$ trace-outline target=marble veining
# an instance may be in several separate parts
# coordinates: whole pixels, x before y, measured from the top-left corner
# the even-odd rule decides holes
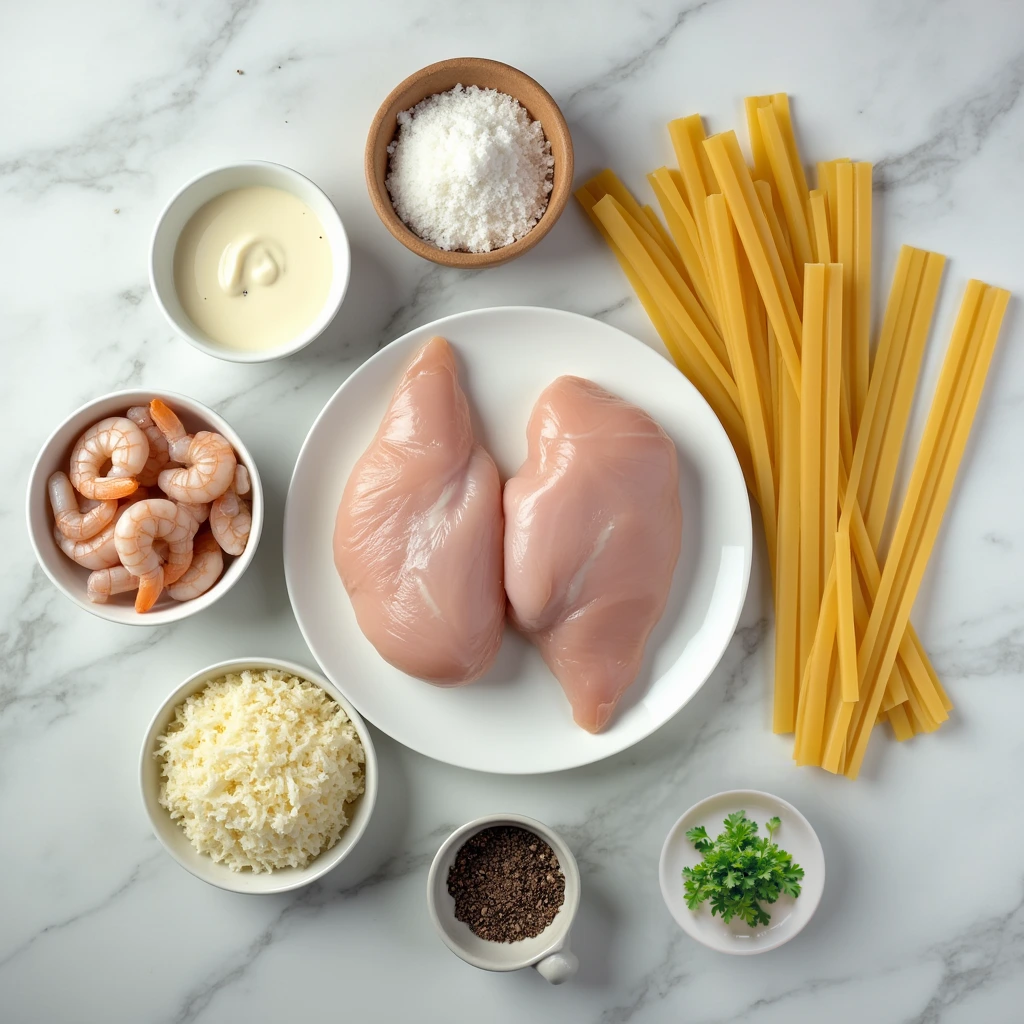
[[[145,877],[154,864],[163,859],[163,850],[157,850],[133,866],[127,878],[112,891],[102,896],[93,904],[76,911],[64,918],[51,922],[32,934],[20,945],[9,951],[0,961],[0,970],[2,970],[29,951],[34,944],[51,934],[70,927],[101,913],[126,894],[141,878]]]
[[[570,93],[565,102],[565,110],[576,113],[580,107],[588,105],[593,97],[598,96],[605,100],[616,86],[632,79],[640,72],[647,70],[652,58],[656,60],[669,45],[680,29],[702,11],[724,0],[701,0],[697,4],[685,5],[674,11],[670,4],[655,14],[648,14],[648,20],[669,20],[667,27],[651,41],[644,44],[640,50],[632,53],[602,72],[596,79],[581,86]]]
[[[238,0],[229,4],[216,6],[225,8],[213,27],[212,35],[205,35],[189,45],[180,71],[149,77],[129,85],[131,95],[105,118],[85,128],[72,139],[50,148],[34,149],[0,163],[0,177],[13,180],[10,190],[40,196],[53,187],[70,186],[108,193],[147,172],[140,166],[156,154],[144,144],[151,141],[162,148],[184,131],[183,117],[199,96],[212,73],[219,68],[224,54],[257,8],[257,0]],[[125,140],[134,134],[140,146],[125,147]]]
[[[980,152],[996,125],[1014,111],[1024,90],[1024,52],[1020,52],[1005,65],[996,69],[994,77],[987,69],[976,94],[956,99],[935,114],[933,134],[907,151],[885,157],[876,164],[875,188],[882,192],[929,182],[942,190],[945,182],[963,163]]]
[[[905,745],[874,740],[857,784],[792,766],[788,742],[770,734],[772,623],[760,546],[740,627],[711,680],[673,721],[639,745],[601,764],[544,778],[484,777],[425,760],[377,733],[382,782],[377,813],[353,857],[317,885],[288,895],[250,899],[206,887],[176,866],[150,833],[137,792],[138,745],[156,705],[188,674],[218,659],[264,653],[310,662],[285,596],[281,549],[283,507],[293,462],[310,424],[338,385],[374,351],[419,324],[470,308],[508,304],[548,305],[591,315],[661,345],[618,267],[575,206],[532,253],[502,268],[470,275],[427,265],[406,252],[376,220],[363,183],[364,133],[379,102],[401,78],[428,62],[465,52],[505,60],[536,76],[563,106],[573,132],[579,179],[609,163],[649,202],[643,174],[672,158],[664,122],[699,110],[714,131],[741,125],[743,95],[787,89],[807,163],[841,155],[876,161],[876,279],[883,288],[903,240],[951,255],[923,379],[931,386],[964,280],[976,275],[1024,294],[1020,168],[1024,130],[1024,6],[1002,0],[879,0],[853,5],[747,0],[469,4],[466,0],[397,0],[387,5],[259,0],[80,5],[46,1],[5,7],[0,42],[0,288],[0,395],[10,436],[0,451],[0,523],[10,538],[0,579],[0,1019],[4,1024],[320,1020],[604,1024],[834,1022],[1017,1024],[1024,995],[1024,882],[1020,804],[1024,655],[1024,492],[1017,469],[1024,425],[1022,320],[1013,305],[954,496],[913,618],[956,707],[946,728]],[[33,558],[23,524],[25,480],[42,439],[70,409],[109,389],[152,386],[188,393],[220,410],[244,437],[262,471],[268,507],[262,545],[244,581],[207,616],[156,630],[112,626],[77,610],[52,588]],[[353,245],[352,285],[340,314],[318,343],[282,363],[243,367],[206,358],[172,336],[148,292],[147,241],[162,203],[188,178],[215,164],[250,157],[278,160],[309,174],[336,202]],[[666,830],[692,802],[724,788],[766,788],[797,804],[818,829],[829,871],[820,911],[797,940],[762,958],[719,957],[685,937],[662,906],[655,866]],[[579,860],[584,891],[573,939],[582,969],[570,986],[552,989],[532,972],[488,976],[454,958],[435,936],[425,906],[426,868],[443,837],[468,818],[505,809],[540,817],[564,834]],[[917,402],[909,434],[919,437],[927,402]]]

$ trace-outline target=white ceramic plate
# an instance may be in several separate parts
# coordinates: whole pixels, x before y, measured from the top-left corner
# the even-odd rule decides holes
[[[416,329],[380,351],[343,383],[314,423],[298,457],[287,497],[284,526],[285,575],[292,606],[306,642],[325,672],[368,720],[398,741],[428,756],[461,767],[507,774],[550,772],[594,762],[631,746],[661,726],[690,700],[717,664],[735,630],[748,585],[752,548],[750,507],[740,467],[722,426],[696,389],[657,352],[613,327],[572,313],[536,307],[501,307],[458,314]],[[648,411],[672,437],[679,451],[684,538],[667,610],[651,637],[642,671],[604,732],[594,736],[574,725],[567,700],[535,648],[509,628],[496,664],[483,679],[466,687],[438,688],[408,676],[383,661],[362,634],[333,563],[332,540],[337,507],[349,473],[375,433],[393,391],[415,350],[437,333],[448,338],[456,352],[462,384],[473,408],[478,438],[492,454],[504,479],[513,474],[526,456],[526,423],[539,393],[555,378],[566,373],[587,377]]]
[[[735,790],[717,794],[694,805],[672,827],[663,846],[659,868],[660,887],[667,907],[682,929],[709,948],[729,954],[747,955],[765,952],[782,945],[797,935],[813,916],[823,893],[825,877],[824,855],[817,836],[807,819],[789,803],[776,796],[756,790]],[[763,836],[765,822],[777,815],[782,823],[773,838],[805,871],[801,894],[796,899],[781,895],[776,903],[765,907],[770,916],[770,924],[752,929],[737,918],[726,925],[719,916],[712,916],[707,902],[692,912],[685,903],[682,873],[683,868],[696,866],[703,859],[685,835],[689,829],[703,825],[712,839],[721,833],[723,820],[728,814],[742,810],[759,825]]]

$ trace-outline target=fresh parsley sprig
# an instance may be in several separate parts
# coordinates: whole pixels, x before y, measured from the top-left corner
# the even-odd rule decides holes
[[[804,870],[793,862],[792,856],[772,841],[781,823],[777,816],[766,822],[767,837],[758,837],[758,823],[746,817],[746,811],[736,811],[724,819],[724,831],[712,842],[704,825],[687,830],[686,836],[703,856],[703,861],[695,867],[683,869],[684,889],[688,908],[693,911],[703,902],[710,901],[712,915],[720,915],[726,924],[736,916],[752,927],[769,924],[770,916],[760,904],[772,904],[783,894],[798,898],[801,891],[800,881],[804,876]]]

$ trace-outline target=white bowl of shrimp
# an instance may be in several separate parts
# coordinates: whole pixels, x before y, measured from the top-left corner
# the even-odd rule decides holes
[[[238,581],[254,557],[263,523],[263,492],[257,467],[241,438],[222,417],[190,397],[157,390],[126,390],[105,395],[72,412],[48,437],[34,463],[28,485],[27,516],[30,539],[41,567],[57,588],[80,607],[111,622],[155,626],[177,621],[202,611],[223,596]]]

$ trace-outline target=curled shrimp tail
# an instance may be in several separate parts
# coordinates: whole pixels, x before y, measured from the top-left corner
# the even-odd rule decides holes
[[[173,462],[185,462],[191,441],[181,421],[171,408],[159,399],[153,399],[150,404],[149,411],[152,418],[157,427],[166,439],[170,458]]]
[[[170,407],[159,398],[153,398],[149,407],[149,414],[160,430],[169,440],[176,439],[185,435],[184,427],[180,420]]]
[[[152,609],[164,588],[164,570],[162,565],[158,568],[142,576],[138,577],[139,587],[135,603],[135,610],[139,613],[145,613]]]

